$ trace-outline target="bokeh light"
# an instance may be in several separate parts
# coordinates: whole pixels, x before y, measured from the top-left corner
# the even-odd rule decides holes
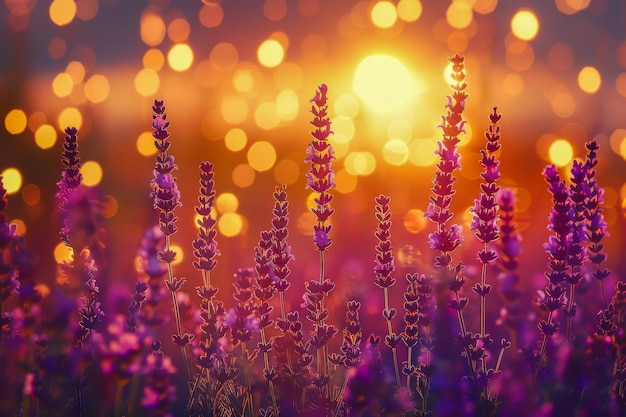
[[[85,95],[90,102],[95,103],[100,103],[104,101],[109,97],[110,87],[108,79],[104,75],[96,74],[89,78],[85,84]]]
[[[154,155],[157,151],[154,145],[155,140],[151,132],[141,132],[136,141],[136,148],[140,155],[148,157]]]
[[[423,8],[421,2],[418,0],[400,0],[397,4],[397,10],[398,18],[406,22],[414,22],[418,20],[422,13]]]
[[[370,15],[372,22],[376,27],[383,28],[389,28],[393,26],[396,22],[398,18],[398,15],[396,7],[392,2],[384,0],[375,3],[371,10]]]
[[[13,167],[9,167],[0,172],[0,175],[2,178],[3,185],[6,191],[9,195],[17,193],[22,187],[23,177],[21,171],[17,168]]]
[[[71,261],[73,257],[73,252],[71,248],[63,243],[59,242],[55,247],[53,251],[53,255],[56,263],[61,264],[65,261]]]
[[[217,211],[222,214],[231,213],[235,213],[239,206],[239,201],[236,195],[232,193],[220,193],[216,198],[215,202],[215,206]]]
[[[234,124],[238,124],[243,123],[246,119],[248,115],[248,105],[246,100],[242,97],[235,95],[227,95],[222,98],[221,109],[221,113],[222,117],[227,123]]]
[[[573,157],[573,148],[569,141],[562,139],[556,139],[550,146],[549,151],[549,155],[550,161],[559,167],[563,167],[567,165],[572,161]]]
[[[4,126],[8,133],[15,135],[22,133],[26,129],[27,121],[26,115],[23,110],[19,109],[12,109],[6,114],[4,121]]]
[[[276,104],[272,102],[261,102],[257,107],[254,113],[254,118],[256,125],[262,129],[267,130],[271,130],[277,127],[280,122],[281,117],[280,116]]]
[[[225,72],[233,70],[237,65],[239,58],[238,50],[231,42],[219,42],[211,50],[209,57],[212,66],[218,71]]]
[[[93,19],[97,16],[99,9],[99,0],[81,0],[76,3],[77,10],[76,11],[76,15],[80,20],[84,21],[88,21]]]
[[[52,89],[55,94],[59,97],[66,97],[70,95],[74,86],[74,83],[71,76],[64,72],[56,75],[52,83]]]
[[[555,4],[559,11],[567,15],[574,14],[583,10],[587,8],[590,4],[592,0],[555,0]]]
[[[63,38],[59,37],[53,37],[48,44],[48,53],[50,57],[56,60],[60,59],[66,54],[67,50],[67,43]]]
[[[295,119],[298,114],[299,110],[299,105],[300,101],[298,96],[295,91],[291,90],[282,90],[277,96],[275,105],[277,113],[281,121],[291,121]]]
[[[101,165],[95,161],[84,161],[81,166],[80,171],[83,177],[82,183],[87,186],[95,186],[99,184],[102,180],[103,172]]]
[[[232,237],[236,236],[242,232],[243,224],[243,220],[240,214],[234,213],[226,213],[219,217],[217,226],[218,226],[219,233],[225,237]]]
[[[74,0],[54,0],[50,3],[49,10],[49,17],[53,23],[59,26],[63,26],[67,25],[72,22],[76,14],[77,9],[76,4]]]
[[[366,176],[371,175],[374,171],[376,167],[376,160],[373,154],[369,152],[366,151],[362,152],[352,152],[346,155],[345,162],[345,168],[348,173],[355,176]]]
[[[173,46],[169,51],[167,55],[167,60],[169,65],[174,71],[181,72],[185,71],[189,69],[193,63],[194,57],[193,51],[189,45],[184,43],[180,43]]]
[[[57,118],[58,126],[60,130],[64,130],[68,127],[74,127],[80,130],[81,129],[83,120],[81,112],[75,107],[67,107],[60,112]]]
[[[276,161],[276,152],[274,146],[270,142],[264,141],[258,141],[251,145],[247,153],[247,160],[249,165],[255,170],[261,172],[266,171],[272,168]]]
[[[65,73],[69,75],[74,85],[80,84],[84,79],[86,72],[85,66],[79,61],[72,61],[66,66]]]
[[[240,68],[234,73],[233,77],[232,82],[234,89],[238,92],[244,93],[249,91],[253,89],[255,85],[255,81],[253,73],[255,68],[251,67],[246,67],[244,68]]]
[[[56,142],[57,138],[57,130],[51,125],[47,124],[43,124],[38,127],[35,132],[34,136],[36,145],[42,149],[48,149],[54,146]]]
[[[164,39],[166,34],[166,28],[165,24],[160,16],[152,12],[148,11],[143,13],[140,20],[140,37],[145,44],[152,47],[160,45]]]
[[[223,19],[224,15],[223,10],[220,4],[215,2],[205,2],[200,10],[198,16],[200,23],[204,26],[208,28],[213,28],[218,27],[221,23]]]
[[[466,29],[472,23],[473,17],[473,12],[469,2],[463,1],[452,1],[448,7],[446,13],[446,19],[449,25],[454,28],[459,29]]]
[[[297,182],[301,175],[300,170],[298,164],[294,161],[290,159],[283,159],[276,164],[273,172],[275,180],[279,184],[291,185]]]
[[[160,50],[155,48],[152,48],[145,52],[143,59],[143,64],[144,68],[151,69],[155,71],[159,71],[163,67],[165,60],[165,58],[163,54]]]
[[[403,141],[399,139],[391,139],[385,143],[382,151],[385,161],[390,164],[395,165],[401,165],[405,163],[408,159],[408,148],[407,144]]]
[[[596,68],[589,66],[585,66],[587,67],[582,68],[578,74],[578,83],[581,90],[587,93],[592,94],[597,92],[601,85],[601,78],[600,74]]]
[[[22,191],[22,198],[27,205],[32,206],[39,204],[41,200],[41,190],[37,185],[33,184],[27,184]]]
[[[529,41],[535,38],[539,30],[539,22],[534,12],[528,9],[521,9],[516,12],[511,21],[511,29],[513,34],[518,38],[525,41]]]
[[[240,151],[244,149],[247,143],[247,136],[246,132],[242,129],[238,128],[233,128],[228,131],[224,137],[225,145],[230,151],[236,152]]]
[[[239,164],[232,170],[232,180],[235,185],[241,188],[245,188],[250,187],[254,183],[256,174],[254,169],[250,165],[246,164]]]
[[[181,17],[173,19],[168,25],[167,28],[167,34],[170,40],[177,43],[184,42],[187,40],[190,34],[191,30],[190,23],[184,18]]]
[[[148,68],[144,68],[138,72],[134,79],[134,83],[136,91],[141,95],[146,97],[151,96],[155,94],[159,88],[160,84],[160,79],[158,74],[155,70]]]
[[[257,51],[257,58],[260,64],[266,67],[271,68],[278,66],[282,62],[284,58],[285,52],[282,45],[276,40],[271,39],[267,39],[260,44]]]

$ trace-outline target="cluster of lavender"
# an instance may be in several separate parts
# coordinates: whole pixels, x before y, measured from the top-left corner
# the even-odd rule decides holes
[[[376,197],[372,284],[382,290],[384,334],[364,336],[363,299],[346,299],[345,324],[341,330],[327,304],[336,285],[328,276],[326,257],[332,244],[334,169],[326,84],[320,85],[311,101],[313,131],[304,162],[310,163],[306,184],[315,193],[313,243],[319,258],[319,277],[306,281],[302,306],[287,303],[293,253],[288,241],[289,205],[286,186],[275,187],[270,227],[261,231],[252,258],[255,266],[238,268],[233,275],[232,308],[220,299],[215,273],[220,254],[216,227],[214,165],[206,160],[200,164],[196,238],[191,242],[195,267],[203,279],[196,289],[198,309],[184,290],[186,279],[175,275],[173,238],[178,229],[175,211],[181,205],[166,111],[163,101],[154,101],[152,123],[157,155],[150,191],[158,223],[145,231],[137,256],[137,280],[125,314],[102,311],[97,275],[106,264],[100,247],[106,231],[96,194],[82,185],[76,128],[67,128],[62,155],[63,171],[57,194],[62,242],[70,249],[71,257],[59,264],[61,290],[50,297],[57,308],[51,318],[44,317],[42,296],[29,264],[30,255],[7,215],[7,194],[0,177],[0,301],[1,320],[0,371],[10,386],[0,402],[2,415],[47,416],[59,415],[234,416],[336,416],[563,415],[592,410],[598,415],[618,415],[626,412],[626,283],[619,281],[612,295],[607,293],[606,281],[609,276],[603,242],[608,233],[602,210],[603,192],[596,179],[598,142],[587,142],[585,160],[574,162],[568,183],[553,165],[543,172],[554,202],[548,221],[552,235],[544,247],[548,258],[546,282],[535,307],[539,318],[536,343],[520,350],[529,372],[515,368],[516,360],[507,348],[518,345],[520,326],[530,312],[523,307],[518,270],[522,241],[515,224],[515,196],[513,190],[500,187],[501,116],[494,107],[485,135],[480,190],[471,210],[470,230],[476,238],[476,275],[451,256],[465,243],[452,209],[456,171],[461,169],[459,145],[465,122],[463,118],[467,97],[463,56],[451,56],[453,82],[441,128],[443,133],[436,152],[439,158],[425,216],[436,226],[427,239],[434,256],[432,268],[396,267],[392,241],[391,197],[383,194]],[[590,295],[595,280],[603,307],[597,316],[581,300]],[[394,300],[393,291],[399,271],[405,272],[406,284],[401,300]],[[498,306],[491,302],[496,272],[503,300]],[[524,392],[524,406],[518,410],[520,396],[506,390],[509,383]],[[494,324],[504,324],[511,340],[501,336]],[[487,312],[500,310],[500,317],[493,322]],[[471,280],[473,296],[465,294],[465,283]],[[170,325],[174,330],[168,338],[162,330]],[[591,330],[582,323],[594,322]]]

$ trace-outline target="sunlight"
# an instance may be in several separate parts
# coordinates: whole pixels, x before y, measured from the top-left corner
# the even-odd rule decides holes
[[[353,82],[353,89],[357,96],[369,107],[378,112],[385,113],[390,113],[407,108],[419,92],[416,81],[403,63],[396,58],[386,55],[373,55],[367,57],[360,62],[355,72]]]

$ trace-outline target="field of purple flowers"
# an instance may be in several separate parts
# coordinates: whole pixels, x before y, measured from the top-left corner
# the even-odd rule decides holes
[[[626,416],[626,281],[611,277],[603,242],[608,235],[603,215],[603,190],[596,175],[598,143],[592,139],[567,174],[550,165],[542,172],[552,200],[544,243],[545,257],[533,265],[546,275],[543,287],[529,289],[518,268],[523,245],[516,223],[516,198],[512,189],[499,186],[502,117],[495,106],[488,114],[481,160],[480,191],[473,203],[470,227],[474,240],[467,243],[450,207],[455,197],[455,171],[462,169],[458,146],[465,122],[463,115],[468,97],[463,56],[451,56],[453,81],[442,120],[437,162],[425,216],[432,226],[421,261],[396,263],[393,237],[393,200],[382,193],[371,202],[377,228],[363,233],[373,241],[371,279],[363,296],[338,301],[327,257],[342,257],[334,248],[334,151],[328,139],[333,134],[327,111],[328,86],[321,84],[310,101],[313,131],[303,159],[310,165],[305,184],[314,194],[313,248],[320,267],[316,278],[304,282],[304,293],[295,294],[291,267],[307,251],[290,246],[288,189],[276,185],[266,227],[259,235],[250,266],[235,270],[229,284],[213,273],[220,259],[219,236],[216,229],[214,163],[206,161],[199,165],[199,187],[196,205],[197,237],[191,242],[176,242],[193,248],[196,287],[177,275],[175,242],[181,197],[176,178],[176,166],[164,101],[154,101],[152,123],[157,155],[150,187],[157,225],[146,230],[137,254],[141,266],[125,311],[104,311],[98,273],[108,263],[100,241],[106,227],[97,196],[81,182],[77,128],[66,128],[61,159],[62,171],[56,196],[61,220],[60,240],[71,250],[72,258],[58,265],[65,281],[53,295],[41,293],[28,242],[18,235],[6,212],[10,202],[0,181],[0,286],[2,327],[0,369],[3,386],[0,407],[2,416],[305,416]],[[374,297],[384,306],[372,324],[360,309]],[[473,255],[461,261],[458,256],[460,246],[470,247]]]

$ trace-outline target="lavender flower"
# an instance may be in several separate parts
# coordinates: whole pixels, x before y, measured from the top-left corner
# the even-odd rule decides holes
[[[316,206],[310,210],[315,214],[318,223],[314,227],[314,241],[318,250],[324,252],[333,243],[330,237],[331,225],[326,223],[335,211],[329,206],[333,199],[330,190],[335,187],[334,178],[335,173],[332,167],[332,162],[335,158],[332,146],[328,141],[328,137],[332,134],[330,119],[327,114],[327,86],[323,84],[318,87],[314,98],[310,100],[312,104],[311,111],[314,116],[312,123],[315,129],[311,134],[313,139],[308,146],[305,161],[311,164],[310,170],[307,174],[307,187],[319,194],[315,199]]]
[[[548,270],[545,274],[548,282],[543,291],[543,295],[540,301],[541,306],[548,311],[547,319],[539,322],[539,329],[543,337],[539,351],[534,360],[534,380],[536,378],[544,356],[548,338],[559,332],[559,323],[552,320],[554,312],[565,306],[566,295],[563,285],[567,278],[568,267],[567,263],[568,243],[568,235],[571,229],[571,220],[569,214],[571,209],[571,205],[567,189],[555,166],[551,165],[545,169],[543,174],[549,185],[549,190],[553,197],[553,206],[549,218],[549,228],[554,234],[544,246],[549,257]]]
[[[212,368],[212,361],[219,352],[218,340],[225,335],[227,329],[225,325],[218,324],[218,320],[225,314],[223,303],[217,299],[218,288],[211,284],[211,273],[217,263],[216,257],[220,255],[217,243],[215,239],[217,232],[215,228],[216,220],[212,217],[211,212],[215,199],[213,163],[203,161],[200,165],[200,184],[198,202],[194,212],[201,217],[197,220],[198,230],[198,236],[192,243],[196,260],[192,265],[201,272],[203,280],[203,286],[197,286],[196,291],[201,299],[201,317],[203,321],[201,328],[201,341],[200,345],[202,353],[198,360],[202,368]]]
[[[480,197],[474,202],[472,223],[470,227],[479,241],[483,243],[483,247],[478,253],[478,258],[482,265],[481,282],[474,285],[473,291],[480,296],[481,303],[480,310],[480,338],[484,340],[487,336],[486,329],[486,298],[491,290],[491,285],[486,284],[487,265],[497,259],[497,253],[488,246],[499,238],[499,232],[497,224],[497,212],[498,208],[496,196],[500,188],[496,182],[500,178],[499,163],[494,153],[500,149],[500,130],[499,121],[501,117],[497,112],[498,108],[494,107],[490,119],[491,123],[485,135],[486,140],[485,149],[481,150],[482,157],[481,162],[484,168],[481,174],[482,180]],[[483,358],[482,369],[486,373],[486,365]],[[485,392],[486,397],[490,395]]]
[[[586,226],[585,239],[588,243],[586,249],[587,257],[594,267],[592,275],[600,283],[603,300],[603,305],[607,304],[604,286],[604,280],[610,275],[610,271],[606,268],[602,266],[607,259],[602,240],[608,235],[607,228],[607,224],[604,218],[602,206],[603,201],[604,189],[599,186],[596,179],[597,153],[599,146],[595,139],[586,143],[587,155],[585,162],[585,168],[586,176],[584,180],[582,189],[585,197],[584,204],[584,214],[586,222]]]
[[[153,172],[154,178],[151,182],[152,191],[151,196],[154,200],[154,207],[158,212],[159,227],[165,236],[165,248],[157,254],[159,259],[167,264],[168,278],[164,283],[171,294],[177,333],[172,335],[172,341],[180,346],[187,377],[190,380],[190,372],[187,357],[186,347],[193,339],[195,335],[188,333],[183,333],[180,310],[177,293],[186,282],[186,278],[178,278],[173,275],[172,264],[176,257],[176,252],[171,249],[170,242],[171,236],[178,231],[176,223],[178,219],[173,212],[179,206],[183,206],[180,202],[180,193],[172,173],[177,168],[173,155],[168,153],[171,144],[169,140],[170,134],[168,130],[170,124],[167,120],[166,109],[162,101],[155,100],[152,107],[153,113],[152,120],[153,134],[155,146],[158,152],[156,159],[155,168]]]
[[[459,247],[462,242],[461,227],[456,225],[446,226],[453,216],[450,206],[454,192],[453,186],[456,179],[453,175],[454,171],[461,168],[460,156],[457,152],[457,146],[460,141],[458,135],[464,132],[463,127],[465,123],[462,117],[462,113],[465,108],[465,102],[467,98],[464,68],[464,57],[457,54],[449,59],[453,64],[453,72],[452,77],[455,82],[450,86],[453,90],[452,96],[448,96],[447,115],[442,117],[443,139],[438,142],[438,149],[435,153],[441,158],[437,165],[437,171],[433,180],[433,191],[425,216],[437,225],[437,230],[429,235],[429,246],[442,253],[435,258],[435,266],[442,268],[451,268],[452,259],[450,253]]]
[[[308,281],[305,286],[309,303],[307,307],[307,319],[313,322],[314,327],[311,333],[311,345],[317,349],[317,372],[315,385],[320,388],[330,383],[327,343],[338,331],[336,327],[326,323],[326,319],[329,315],[328,309],[324,307],[324,299],[335,287],[334,283],[325,278],[324,263],[324,254],[333,241],[330,237],[331,225],[327,223],[334,212],[330,205],[334,197],[329,193],[335,185],[332,162],[335,158],[332,146],[328,141],[328,137],[332,133],[330,120],[327,114],[327,86],[323,84],[318,87],[314,97],[310,100],[312,104],[311,111],[314,116],[312,123],[315,128],[311,133],[312,139],[308,146],[305,162],[310,162],[311,166],[307,176],[307,186],[318,194],[314,200],[317,205],[311,209],[317,220],[314,226],[314,242],[320,254],[320,272],[319,281]],[[331,407],[328,394],[326,407]],[[325,392],[331,392],[329,387]]]
[[[153,173],[154,178],[151,182],[152,189],[151,196],[154,200],[154,208],[158,210],[159,214],[159,226],[167,238],[177,232],[177,228],[175,224],[178,219],[174,214],[174,209],[182,204],[180,201],[180,195],[175,178],[173,177],[172,173],[177,167],[174,160],[174,156],[168,153],[171,143],[169,139],[170,134],[168,130],[170,124],[167,120],[166,110],[163,101],[155,100],[153,107],[152,126],[154,130],[152,134],[155,139],[155,146],[159,153],[157,154],[155,168]],[[167,251],[163,254],[167,259],[175,255],[175,253],[168,253]]]
[[[268,353],[272,350],[273,338],[268,339],[265,329],[275,322],[269,317],[274,307],[270,303],[276,291],[272,247],[272,232],[266,230],[260,234],[259,244],[255,247],[255,254],[256,286],[254,290],[254,294],[257,300],[255,312],[259,321],[259,327],[261,336],[261,340],[257,345],[259,351],[263,354],[264,366],[263,374],[269,385],[272,401],[273,409],[277,409],[276,397],[273,380],[277,377],[277,372],[275,366],[270,366]]]

